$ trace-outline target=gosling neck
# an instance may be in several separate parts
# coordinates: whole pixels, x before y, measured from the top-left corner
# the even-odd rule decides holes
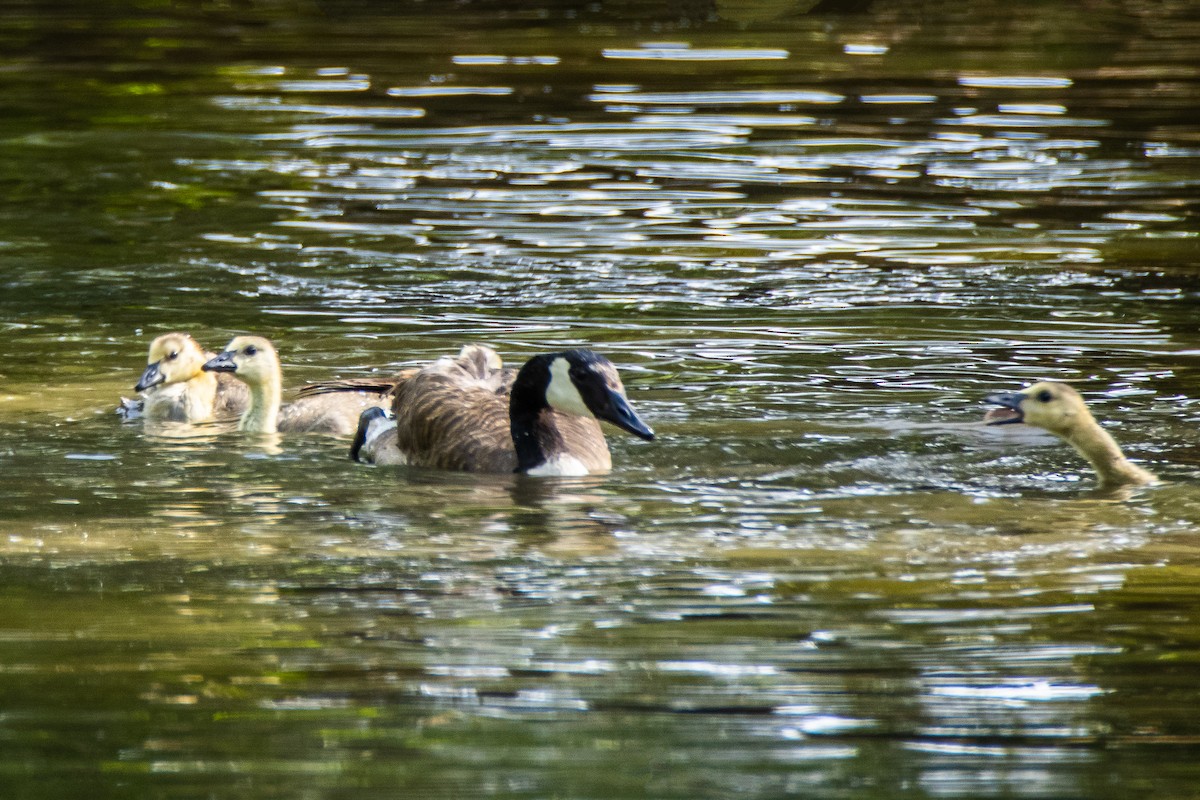
[[[247,384],[250,391],[249,405],[239,421],[239,430],[256,433],[276,433],[279,411],[281,403],[281,378],[277,367],[272,373],[261,376],[261,379]]]
[[[1094,420],[1091,420],[1065,438],[1084,458],[1088,460],[1096,471],[1100,485],[1104,487],[1128,484],[1143,484],[1155,482],[1156,478],[1152,473],[1130,462],[1110,434]]]

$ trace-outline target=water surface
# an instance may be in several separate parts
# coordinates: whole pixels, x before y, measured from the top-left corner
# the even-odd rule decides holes
[[[1190,3],[864,3],[835,14],[828,3],[253,3],[240,6],[7,1],[0,36],[0,353],[0,776],[12,797],[888,797],[1191,797],[1196,783],[1200,572],[1198,246],[1200,21]],[[513,362],[562,346],[591,345],[619,363],[633,402],[661,436],[651,444],[613,433],[614,473],[578,481],[472,477],[351,465],[345,442],[317,437],[262,440],[215,428],[152,431],[118,422],[111,409],[138,379],[152,337],[178,328],[216,349],[238,332],[276,340],[289,383],[387,373],[484,340]],[[1105,494],[1071,449],[1034,430],[982,427],[982,395],[1043,378],[1072,381],[1133,457],[1165,477],[1163,486]]]

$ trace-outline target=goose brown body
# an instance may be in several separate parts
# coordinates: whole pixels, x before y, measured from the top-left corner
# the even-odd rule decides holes
[[[1130,462],[1112,436],[1097,422],[1080,394],[1067,384],[1047,381],[1037,383],[1019,392],[992,394],[985,399],[1001,408],[989,412],[984,421],[992,425],[1023,423],[1042,428],[1066,441],[1094,467],[1101,487],[1154,483],[1157,479],[1153,473]]]
[[[399,464],[474,472],[576,475],[607,472],[612,468],[611,456],[596,417],[597,413],[647,440],[654,435],[629,408],[615,366],[587,350],[533,357],[519,372],[504,368],[493,349],[480,345],[467,345],[457,357],[445,357],[417,372],[397,387],[392,408],[395,423],[389,424],[376,414],[364,419],[352,455],[378,464]],[[601,384],[593,392],[592,406],[588,406],[574,386],[566,389],[568,360],[577,359],[575,379],[587,384]],[[609,401],[620,406],[624,411],[605,410]],[[563,398],[555,397],[555,390],[565,393]]]
[[[368,408],[387,406],[389,399],[379,382],[346,382],[318,384],[301,392],[301,396],[288,405],[282,405],[282,372],[276,350],[270,340],[255,336],[239,336],[232,339],[223,352],[206,362],[203,369],[212,372],[222,372],[234,375],[249,388],[250,400],[239,421],[239,430],[260,433],[291,432],[322,433],[350,437],[356,431],[359,415]],[[386,387],[394,389],[394,382]]]
[[[176,332],[162,335],[154,339],[149,348],[146,368],[135,388],[141,395],[141,416],[148,422],[168,421],[193,423],[206,422],[223,417],[233,417],[243,412],[249,403],[250,393],[246,386],[230,376],[203,371],[203,366],[212,355],[188,334]]]

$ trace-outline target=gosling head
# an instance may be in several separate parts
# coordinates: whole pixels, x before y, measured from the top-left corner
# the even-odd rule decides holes
[[[142,392],[156,386],[163,386],[185,382],[200,374],[206,359],[206,355],[202,347],[189,335],[182,333],[168,333],[155,338],[150,345],[147,361],[148,365],[135,387],[135,391]]]
[[[275,378],[279,371],[278,355],[270,341],[262,337],[252,336],[238,336],[230,341],[223,352],[203,364],[203,369],[207,371],[235,373],[239,379],[251,386],[260,385]]]
[[[989,411],[985,417],[987,424],[996,425],[1022,422],[1042,428],[1065,440],[1096,469],[1101,487],[1154,483],[1157,479],[1154,474],[1128,461],[1117,443],[1094,419],[1078,392],[1065,384],[1054,382],[1039,382],[1020,392],[990,394],[985,400],[1001,407]]]
[[[546,405],[565,413],[583,416],[592,416],[609,422],[626,431],[646,440],[654,440],[654,432],[639,417],[630,405],[616,367],[605,357],[586,349],[576,349],[538,357],[545,360],[548,376],[545,388]]]
[[[1023,423],[1039,427],[1064,438],[1071,438],[1072,433],[1082,425],[1094,420],[1080,393],[1064,383],[1046,381],[1037,383],[1019,392],[998,393],[987,396],[985,401],[1001,407],[988,412],[984,419],[987,424],[994,425]]]

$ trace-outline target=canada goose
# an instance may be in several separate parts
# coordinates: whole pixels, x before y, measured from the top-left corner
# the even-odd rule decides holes
[[[394,383],[382,383],[374,381],[318,384],[301,393],[296,401],[281,407],[282,382],[281,369],[276,351],[270,340],[255,336],[238,336],[231,340],[223,352],[207,361],[203,366],[205,371],[232,373],[249,387],[249,403],[239,422],[239,430],[258,433],[293,432],[325,433],[348,437],[355,432],[360,414],[367,408],[381,406],[387,402],[382,387],[394,388]]]
[[[188,334],[175,332],[159,336],[151,342],[147,359],[148,365],[134,388],[141,394],[141,404],[122,398],[122,408],[129,419],[139,414],[149,421],[206,422],[220,416],[233,416],[241,413],[249,404],[249,392],[244,385],[228,376],[203,371],[203,365],[213,355],[207,352]]]
[[[1097,473],[1101,486],[1153,483],[1157,478],[1150,472],[1129,462],[1111,435],[1096,422],[1079,393],[1068,385],[1056,382],[1039,382],[1019,392],[998,393],[987,396],[986,401],[1001,407],[988,412],[984,421],[990,425],[1024,423],[1042,428],[1063,439],[1092,464]]]
[[[502,369],[499,357],[489,347],[468,344],[457,357],[445,357],[424,368],[397,387],[391,416],[382,410],[369,410],[363,413],[350,455],[356,460],[478,472],[519,472],[535,475],[578,476],[611,470],[611,457],[597,418],[607,421],[648,441],[655,436],[630,406],[614,364],[590,350],[579,349],[534,356],[516,372]]]

